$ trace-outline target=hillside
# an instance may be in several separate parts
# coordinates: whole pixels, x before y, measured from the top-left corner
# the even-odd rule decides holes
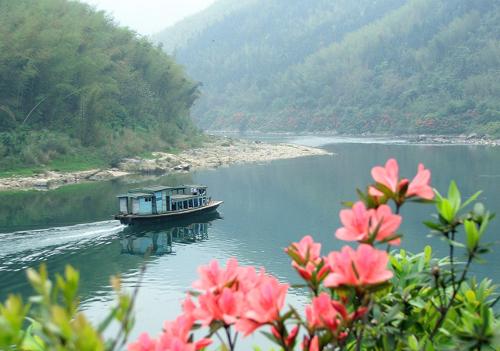
[[[213,13],[202,30],[189,32],[189,39],[182,43],[176,43],[175,56],[192,78],[202,82],[202,97],[192,112],[201,127],[209,129],[304,130],[335,130],[340,132],[439,133],[467,133],[472,131],[500,135],[500,2],[495,0],[457,1],[435,0],[370,0],[340,1],[314,0],[306,2],[295,0],[261,0],[249,3],[214,21]],[[159,41],[169,40],[168,33],[183,27],[182,23],[154,37]],[[197,23],[204,22],[202,13],[197,15]]]
[[[117,26],[107,15],[81,3],[65,0],[0,0],[0,169],[5,170],[28,166],[34,167],[52,165],[84,167],[89,163],[110,163],[124,156],[186,146],[197,132],[189,117],[189,110],[198,95],[197,84],[188,79],[179,65],[159,48],[130,30]]]

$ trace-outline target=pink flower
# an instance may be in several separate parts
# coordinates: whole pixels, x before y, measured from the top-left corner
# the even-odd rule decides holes
[[[403,202],[405,197],[417,196],[424,199],[433,199],[434,193],[429,184],[431,176],[430,170],[426,169],[423,164],[419,164],[416,175],[410,183],[407,179],[399,179],[399,167],[397,161],[394,159],[389,159],[384,167],[377,166],[372,168],[371,175],[377,183],[383,185],[392,191],[393,194],[398,194],[403,187],[408,186],[406,193],[399,194],[401,196],[398,201]],[[376,197],[382,197],[384,194],[374,186],[369,186],[369,195]]]
[[[319,339],[317,335],[312,338],[309,348],[309,351],[319,351]]]
[[[430,170],[426,169],[423,164],[419,164],[416,176],[413,179],[409,184],[408,189],[406,194],[408,197],[413,196],[417,196],[423,199],[430,200],[434,198],[434,193],[432,189],[429,184],[430,182],[431,174]]]
[[[313,274],[317,269],[322,260],[320,257],[321,243],[315,243],[311,236],[307,235],[302,238],[299,243],[292,243],[285,251],[293,258],[292,265],[305,280],[310,280]],[[327,272],[323,272],[318,272],[318,276],[322,276]]]
[[[323,292],[317,297],[313,298],[311,305],[307,305],[305,311],[307,320],[311,328],[326,328],[336,332],[343,318],[344,320],[347,316],[347,312],[344,306],[337,301],[332,300],[327,293]]]
[[[194,319],[186,315],[182,315],[173,321],[164,323],[163,333],[156,340],[151,338],[145,333],[140,335],[139,340],[128,345],[128,351],[194,351],[202,349],[210,344],[212,340],[205,338],[195,342],[190,341],[190,334],[194,323]]]
[[[235,328],[246,336],[250,334],[256,329],[262,325],[271,323],[275,321],[279,318],[279,312],[283,306],[288,288],[288,284],[280,284],[276,278],[269,276],[262,276],[259,285],[247,293],[245,301],[244,311],[241,317],[236,323]]]
[[[149,338],[151,337],[145,332],[141,334],[140,335],[137,341],[132,343],[128,345],[127,350],[130,351],[155,351],[156,349],[156,340]]]
[[[371,214],[370,225],[370,233],[372,233],[378,228],[376,240],[381,241],[390,237],[394,235],[398,229],[402,221],[402,217],[399,215],[393,214],[391,208],[387,205],[382,205],[375,209],[370,210]],[[389,241],[390,244],[396,245],[400,245],[400,239],[399,238]]]
[[[334,252],[330,253],[327,259],[331,270],[324,283],[326,287],[336,287],[344,285],[359,287],[374,285],[385,282],[390,279],[393,275],[391,271],[387,269],[388,255],[385,251],[378,250],[371,246],[366,244],[361,244],[356,251],[348,246],[344,246],[340,252]]]
[[[243,294],[240,292],[232,290],[228,288],[224,288],[221,294],[215,294],[208,292],[198,297],[199,307],[195,313],[197,319],[201,321],[203,325],[208,325],[213,321],[222,321],[227,325],[234,324],[241,313],[243,298]]]
[[[262,279],[266,276],[265,269],[261,268],[259,272],[252,266],[247,267],[238,267],[238,280],[237,285],[235,288],[245,294],[254,289],[261,283]]]
[[[191,316],[181,315],[176,320],[164,323],[163,332],[159,337],[157,343],[157,351],[193,351],[202,349],[211,343],[211,340],[206,338],[200,340],[196,342],[190,342],[190,333],[195,321]]]
[[[399,167],[397,161],[392,158],[386,162],[385,167],[377,166],[372,168],[371,173],[373,178],[376,182],[381,184],[388,188],[395,194],[398,190],[398,186],[400,185],[399,174]],[[374,188],[370,188],[370,194],[376,196],[380,196],[381,192]],[[376,192],[379,194],[372,194],[372,192]]]
[[[232,258],[227,261],[226,268],[222,269],[219,265],[217,260],[213,260],[206,266],[202,266],[197,269],[201,278],[193,283],[193,287],[197,289],[209,291],[221,290],[225,287],[230,286],[234,283],[237,277],[238,271],[238,263],[236,259]]]
[[[284,250],[287,251],[294,251],[301,261],[299,263],[303,264],[310,261],[313,262],[317,262],[320,258],[321,243],[315,243],[313,239],[310,235],[306,235],[297,243],[292,243],[290,247]]]
[[[338,229],[335,234],[338,239],[349,241],[363,241],[368,240],[377,229],[375,240],[381,241],[394,235],[399,227],[402,220],[401,216],[392,213],[391,208],[387,205],[382,205],[375,209],[368,210],[363,202],[359,201],[353,205],[352,209],[345,209],[340,211],[340,219],[344,227]],[[390,241],[391,244],[400,244],[399,238]]]
[[[287,336],[286,328],[284,332],[285,334],[284,340],[285,344],[285,345],[293,347],[295,343],[295,340],[298,334],[299,329],[299,325],[296,325],[290,332]],[[275,326],[271,326],[271,332],[276,339],[277,340],[281,340],[282,336]]]

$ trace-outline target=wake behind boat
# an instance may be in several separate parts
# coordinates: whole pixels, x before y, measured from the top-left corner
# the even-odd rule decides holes
[[[207,194],[207,186],[199,185],[182,185],[177,187],[163,186],[155,186],[131,190],[126,194],[118,195],[119,203],[119,213],[114,217],[124,224],[130,224],[138,222],[147,222],[161,219],[172,220],[211,212],[216,210],[224,201],[220,201],[212,200]]]

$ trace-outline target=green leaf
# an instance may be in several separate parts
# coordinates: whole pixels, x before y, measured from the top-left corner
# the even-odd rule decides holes
[[[22,350],[29,351],[44,351],[47,349],[44,342],[43,341],[40,337],[35,334],[34,330],[35,328],[39,328],[41,327],[37,325],[38,323],[34,322],[37,324],[32,324],[27,328],[25,337],[23,340],[22,346]]]
[[[379,242],[381,243],[386,243],[400,238],[404,235],[400,234],[394,234],[390,236],[385,238],[384,239]]]
[[[114,319],[116,315],[116,308],[113,308],[103,321],[99,323],[98,327],[97,329],[99,333],[101,333],[105,331]]]
[[[482,237],[486,230],[489,224],[489,220],[490,216],[489,217],[489,212],[486,212],[486,214],[484,217],[482,222],[481,223],[479,230],[479,239]]]
[[[482,193],[482,191],[478,191],[466,200],[462,205],[460,209],[462,209],[469,205],[469,204],[477,199]]]
[[[475,215],[480,217],[484,216],[486,210],[484,204],[480,203],[476,203],[473,208],[473,211]]]
[[[466,246],[470,253],[471,252],[475,251],[476,248],[478,244],[480,236],[475,222],[471,220],[465,220],[464,223],[465,232],[466,236]]]
[[[452,180],[449,186],[448,193],[448,199],[453,209],[453,213],[456,214],[459,210],[461,207],[461,195],[459,190],[454,180]]]
[[[427,263],[429,263],[432,257],[432,247],[430,245],[426,245],[424,249],[424,255],[426,264]]]
[[[419,345],[418,341],[415,336],[416,335],[410,335],[408,338],[408,345],[410,349],[410,350],[415,351],[419,351]]]
[[[431,221],[425,221],[422,223],[432,230],[440,231],[442,230],[442,226],[438,223],[435,223]]]
[[[275,336],[271,333],[265,331],[261,331],[261,332],[266,338],[275,343],[278,342],[278,341]]]
[[[341,203],[344,207],[348,208],[352,208],[352,207],[354,204],[354,202],[352,201],[342,201]]]
[[[442,201],[438,202],[438,209],[439,213],[448,223],[452,222],[454,218],[456,213],[453,205],[449,200],[444,198]]]
[[[385,196],[389,198],[392,197],[393,193],[393,191],[383,184],[379,183],[378,182],[375,186],[375,188],[383,193],[384,195]]]

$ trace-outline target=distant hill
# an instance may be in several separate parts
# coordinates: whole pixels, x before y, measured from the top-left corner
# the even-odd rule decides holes
[[[307,0],[255,0],[242,3],[228,0],[218,2],[203,12],[157,35],[154,39],[164,44],[186,68],[189,75],[203,84],[201,98],[192,112],[201,127],[211,129],[226,129],[287,130],[294,131],[335,130],[341,132],[440,133],[464,133],[472,131],[500,135],[500,2],[496,0]],[[237,7],[229,8],[233,3],[240,3]]]
[[[66,0],[0,0],[0,170],[29,166],[45,166],[62,159],[82,166],[81,162],[110,162],[124,156],[135,155],[149,151],[185,147],[197,132],[189,117],[189,109],[198,96],[197,84],[187,78],[182,69],[173,59],[146,39],[125,28],[119,27],[105,14],[79,2]]]

